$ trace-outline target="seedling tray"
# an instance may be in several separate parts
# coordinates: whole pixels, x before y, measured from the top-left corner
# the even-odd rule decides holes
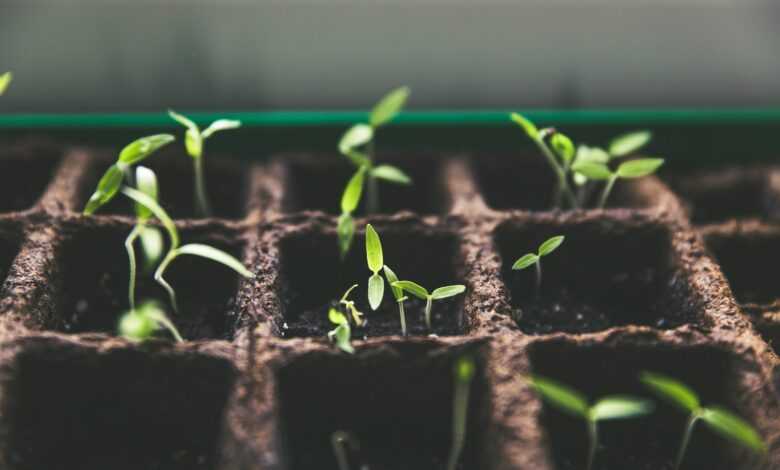
[[[400,276],[406,272],[424,285],[466,284],[467,292],[434,308],[434,336],[424,336],[418,305],[407,312],[412,337],[400,338],[397,313],[390,302],[368,315],[370,327],[355,340],[356,354],[346,355],[327,342],[323,309],[355,281],[362,285],[357,305],[366,309],[362,228],[357,235],[352,255],[339,264],[334,210],[350,166],[331,153],[289,153],[251,147],[221,149],[207,160],[216,218],[192,218],[190,164],[181,149],[168,148],[148,161],[160,177],[163,200],[186,240],[208,243],[238,256],[257,276],[248,281],[217,265],[186,258],[169,273],[185,312],[173,318],[188,341],[179,345],[159,339],[138,345],[115,337],[116,322],[126,303],[127,268],[122,242],[135,223],[128,206],[113,204],[94,217],[79,213],[117,149],[99,144],[125,134],[140,135],[163,123],[150,120],[113,129],[100,122],[88,139],[82,127],[36,126],[16,120],[20,133],[47,134],[47,139],[18,137],[3,147],[0,166],[0,348],[0,467],[15,469],[336,469],[329,441],[333,430],[350,429],[361,441],[361,458],[373,470],[443,468],[450,442],[453,360],[467,352],[478,362],[469,405],[467,438],[460,469],[581,469],[586,443],[584,425],[545,406],[521,376],[532,372],[558,379],[596,397],[615,392],[648,395],[636,379],[639,371],[650,370],[676,376],[698,390],[705,403],[726,404],[755,425],[771,449],[763,469],[780,468],[780,360],[772,347],[780,345],[780,290],[774,277],[780,233],[780,169],[760,163],[713,169],[689,156],[660,176],[620,183],[606,210],[549,211],[550,177],[536,155],[508,145],[501,151],[467,145],[485,132],[506,135],[501,125],[458,124],[469,137],[445,152],[407,145],[422,129],[399,131],[398,152],[382,156],[407,170],[418,185],[390,195],[382,213],[356,221],[359,228],[370,221],[381,235],[386,258]],[[647,419],[604,425],[597,469],[671,469],[686,416],[661,403]],[[702,428],[694,434],[684,468],[748,469],[748,455]],[[555,234],[566,234],[567,242],[546,262],[543,292],[535,299],[530,275],[509,269],[516,257]],[[318,147],[342,126],[337,119],[310,128],[313,141],[288,148]],[[643,124],[617,119],[610,124],[593,119],[571,124],[598,137],[605,127]],[[647,121],[667,130],[724,124]],[[152,283],[139,283],[139,297],[165,298]],[[267,127],[248,127],[243,135],[274,133]],[[762,120],[758,128],[776,126],[775,121]],[[453,123],[426,123],[443,130]]]

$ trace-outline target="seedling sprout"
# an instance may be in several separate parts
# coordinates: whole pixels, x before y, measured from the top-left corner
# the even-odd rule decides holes
[[[434,300],[442,300],[463,293],[466,289],[464,285],[450,285],[437,288],[430,293],[422,286],[412,281],[405,280],[392,283],[392,287],[399,288],[421,299],[426,301],[425,312],[425,320],[426,326],[430,331],[431,327],[431,316],[432,304]]]
[[[403,293],[403,289],[394,286],[393,284],[399,280],[396,274],[385,264],[383,268],[387,282],[391,285],[391,290],[399,308],[399,312],[402,335],[407,337],[407,330],[404,303],[408,298]]]
[[[759,434],[746,422],[732,413],[720,407],[703,407],[697,394],[689,387],[676,379],[656,373],[645,372],[640,375],[641,382],[659,397],[667,401],[688,413],[688,418],[682,440],[675,461],[675,470],[680,469],[695,425],[700,420],[720,435],[750,449],[758,454],[765,454],[766,446]]]
[[[366,225],[366,240],[365,238],[367,264],[372,273],[368,280],[368,296],[369,304],[372,310],[377,310],[381,304],[384,296],[384,280],[379,273],[382,269],[384,265],[382,245],[379,236],[370,223]]]
[[[331,442],[334,454],[336,458],[339,470],[351,470],[348,461],[348,455],[350,450],[353,452],[358,452],[360,448],[360,444],[357,438],[352,433],[345,431],[336,431],[331,436]]]
[[[209,201],[207,192],[204,172],[203,151],[205,141],[215,133],[221,131],[235,129],[241,126],[241,122],[237,120],[221,119],[214,121],[203,131],[191,120],[184,116],[169,109],[169,116],[187,129],[185,135],[185,147],[188,154],[193,159],[194,171],[194,195],[196,211],[201,217],[207,217],[211,215],[211,208]]]
[[[142,342],[149,339],[158,331],[162,329],[167,329],[177,342],[183,342],[183,338],[178,331],[175,326],[166,315],[161,306],[156,301],[145,301],[138,308],[130,310],[121,317],[119,324],[119,331],[120,335],[131,341],[138,342]]]
[[[536,282],[535,286],[537,298],[539,296],[541,288],[542,276],[541,259],[556,250],[563,242],[565,237],[560,235],[549,238],[538,247],[537,253],[528,253],[516,260],[512,267],[513,270],[522,270],[534,265],[536,274]]]
[[[592,162],[587,162],[575,163],[573,169],[587,178],[591,180],[597,181],[601,180],[606,182],[598,201],[597,208],[603,208],[614,185],[618,179],[634,179],[646,176],[652,174],[664,163],[664,159],[654,158],[645,158],[641,159],[629,160],[620,164],[615,171],[610,170],[606,163]]]
[[[590,405],[583,395],[577,391],[550,379],[539,376],[533,376],[530,380],[531,387],[548,403],[563,412],[586,421],[589,440],[589,446],[586,470],[592,470],[598,443],[598,422],[608,420],[633,418],[649,414],[654,408],[653,403],[646,400],[630,396],[607,396]]]
[[[452,444],[448,460],[447,470],[455,470],[462,451],[465,440],[466,432],[469,395],[471,384],[475,371],[475,364],[473,359],[469,356],[463,356],[458,359],[453,367],[454,383],[453,414],[453,425]]]
[[[12,80],[13,76],[11,72],[6,72],[1,75],[0,76],[0,96],[2,96],[7,89],[10,84]]]

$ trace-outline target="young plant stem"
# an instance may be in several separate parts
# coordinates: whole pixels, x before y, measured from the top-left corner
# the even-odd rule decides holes
[[[183,338],[173,323],[164,315],[158,315],[160,316],[155,315],[154,318],[157,322],[161,324],[173,335],[177,342],[184,342]]]
[[[404,301],[403,300],[399,300],[398,302],[400,318],[401,327],[403,336],[407,336],[406,316],[405,315]]]
[[[351,470],[348,461],[348,445],[352,445],[354,448],[354,443],[348,433],[341,431],[333,432],[331,439],[332,446],[339,470]]]
[[[598,429],[597,420],[590,418],[592,419],[588,419],[588,430],[589,446],[588,453],[586,470],[592,470],[595,459],[598,444],[597,437]]]
[[[193,159],[194,169],[194,195],[196,203],[196,211],[200,216],[205,217],[211,216],[211,210],[207,194],[204,171],[203,158],[201,157],[197,157]]]
[[[426,301],[425,312],[425,318],[426,326],[428,330],[431,330],[431,320],[432,300],[433,300],[432,296],[428,296]]]
[[[162,286],[168,294],[174,312],[178,313],[178,308],[177,299],[175,291],[169,283],[164,279],[163,275],[168,266],[175,259],[178,254],[175,248],[170,250],[160,264],[154,274],[154,278],[158,284]]]
[[[470,386],[469,382],[456,381],[453,404],[453,434],[452,438],[453,442],[451,447],[447,466],[447,470],[455,470],[464,444],[466,432],[466,425]]]
[[[130,309],[135,311],[135,293],[137,268],[135,252],[133,244],[140,234],[142,229],[142,225],[136,225],[125,240],[125,248],[128,254],[129,270],[129,274],[128,297]]]
[[[546,144],[540,138],[534,140],[540,150],[547,159],[550,165],[556,174],[558,182],[554,198],[554,208],[560,207],[564,196],[566,197],[571,208],[577,208],[577,202],[576,198],[569,188],[567,178],[567,174],[557,161],[555,156]]]
[[[690,439],[693,430],[696,423],[700,417],[698,413],[694,412],[688,418],[683,437],[681,445],[676,456],[674,469],[679,470],[682,464]]]
[[[535,263],[536,280],[535,287],[535,293],[537,298],[540,297],[542,278],[541,260],[542,259],[538,258]]]
[[[613,174],[609,179],[606,184],[601,194],[598,205],[598,209],[604,208],[608,197],[614,185],[618,178],[618,174]]]
[[[370,215],[379,212],[379,186],[376,178],[370,172],[367,172],[366,195],[367,200],[366,205],[366,213]],[[372,169],[376,161],[375,154],[375,147],[373,139],[368,144],[368,155]]]

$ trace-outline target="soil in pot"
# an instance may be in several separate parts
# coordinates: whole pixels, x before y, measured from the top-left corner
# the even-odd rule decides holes
[[[18,236],[13,227],[0,227],[0,287],[2,286],[13,262],[19,251],[19,246],[20,242]]]
[[[22,149],[0,159],[0,212],[9,212],[30,209],[40,199],[53,176],[60,161],[59,157],[49,151],[39,150],[37,146]]]

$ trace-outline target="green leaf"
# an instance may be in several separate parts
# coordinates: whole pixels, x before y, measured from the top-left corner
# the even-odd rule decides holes
[[[373,128],[366,124],[356,124],[347,130],[342,137],[338,145],[340,153],[347,155],[351,151],[366,144],[372,140],[373,136]]]
[[[156,322],[147,316],[142,314],[137,310],[131,310],[122,316],[119,323],[119,335],[131,341],[138,342],[146,340],[150,338],[158,328]]]
[[[468,384],[474,376],[476,368],[474,360],[471,356],[467,355],[466,356],[462,356],[457,359],[453,367],[453,373],[457,381]]]
[[[660,397],[680,407],[689,412],[693,412],[699,409],[701,405],[699,399],[694,391],[681,382],[670,377],[659,374],[648,372],[644,372],[639,376],[642,383],[652,390]]]
[[[404,185],[409,185],[412,181],[410,177],[397,167],[383,164],[375,167],[370,170],[371,176],[391,182]]]
[[[575,155],[575,150],[574,145],[568,137],[562,133],[556,132],[551,139],[551,144],[557,155],[566,163],[570,163],[573,159]]]
[[[329,309],[328,317],[330,322],[337,325],[341,325],[347,323],[348,323],[348,319],[343,313],[338,310],[334,308]]]
[[[369,304],[372,310],[377,310],[381,304],[384,294],[384,287],[385,289],[384,279],[377,273],[376,273],[369,277],[368,284],[368,296]]]
[[[538,256],[541,257],[549,254],[556,250],[564,241],[565,237],[561,235],[550,238],[541,244],[538,249]]]
[[[176,249],[179,244],[179,238],[178,231],[173,221],[166,212],[156,201],[145,194],[132,188],[124,187],[121,191],[126,196],[134,201],[147,207],[163,225],[168,233],[171,240],[171,249]]]
[[[175,137],[169,134],[158,134],[137,139],[126,146],[121,151],[118,159],[118,163],[128,166],[140,162],[164,146],[174,141]]]
[[[580,145],[577,150],[577,153],[575,158],[575,162],[580,163],[600,163],[605,164],[609,162],[610,158],[609,154],[601,148],[595,147],[591,147],[584,145]]]
[[[328,336],[333,342],[334,340],[336,344],[341,350],[350,354],[353,354],[355,351],[351,344],[350,345],[351,330],[348,323],[343,323],[345,324],[341,324],[333,330],[328,333]]]
[[[231,255],[223,251],[208,245],[195,243],[180,246],[176,251],[176,255],[192,255],[208,259],[221,264],[235,271],[242,276],[248,278],[253,278],[254,276],[240,261]]]
[[[465,292],[466,288],[464,285],[450,285],[437,288],[431,293],[431,297],[435,300],[439,300],[455,296]]]
[[[169,108],[168,113],[170,117],[183,126],[188,129],[193,129],[200,133],[198,127],[195,122],[191,120],[185,116],[170,109]]]
[[[397,287],[423,300],[427,300],[429,295],[427,290],[423,287],[416,283],[412,281],[397,281],[392,284],[393,287]]]
[[[376,128],[389,122],[394,119],[404,106],[410,93],[409,87],[404,86],[395,89],[386,94],[374,107],[371,111],[369,121],[371,126]]]
[[[158,200],[158,186],[156,174],[150,169],[142,166],[136,167],[136,185],[138,190],[155,200]],[[135,208],[137,218],[141,221],[145,221],[153,215],[149,209],[142,205],[136,203]]]
[[[617,173],[620,178],[637,178],[646,176],[653,173],[664,163],[664,159],[654,158],[649,158],[645,159],[639,159],[627,161],[621,164],[618,168]]]
[[[387,281],[391,286],[391,288],[394,298],[398,301],[403,298],[403,289],[393,286],[393,283],[398,282],[399,280],[395,273],[386,265],[384,265],[383,268],[385,276]]]
[[[376,274],[380,270],[381,270],[384,264],[383,259],[383,252],[381,242],[378,234],[371,224],[367,224],[366,227],[365,242],[367,265],[372,272]]]
[[[521,115],[517,113],[511,113],[510,118],[516,123],[521,126],[529,137],[534,140],[539,140],[539,132],[536,126],[530,121]]]
[[[237,120],[224,119],[220,119],[215,121],[207,128],[201,133],[204,140],[212,136],[214,133],[219,132],[226,130],[230,130],[235,129],[241,127],[241,121]]]
[[[606,180],[612,177],[612,173],[605,164],[585,161],[586,162],[575,162],[571,169],[574,171],[582,174],[589,179],[594,180]]]
[[[361,167],[352,177],[348,183],[341,198],[341,207],[342,213],[351,213],[355,211],[359,204],[362,194],[364,183],[364,176],[366,169],[365,167]]]
[[[139,232],[139,237],[145,262],[146,269],[152,269],[157,262],[161,259],[164,251],[164,243],[161,231],[156,227],[146,226]]]
[[[652,139],[652,132],[644,130],[624,134],[615,138],[610,142],[609,149],[609,153],[614,157],[619,157],[628,155],[637,151],[646,145]]]
[[[0,96],[2,96],[7,89],[10,84],[12,80],[13,76],[11,72],[5,72],[4,74],[0,75]]]
[[[349,251],[354,235],[355,228],[352,216],[348,213],[342,213],[339,218],[337,228],[338,240],[341,257],[344,258]]]
[[[96,210],[112,200],[120,189],[124,177],[124,173],[118,165],[114,164],[104,173],[99,182],[96,190],[91,196],[87,203],[83,212],[86,215],[92,215]]]
[[[641,416],[651,413],[654,408],[653,402],[646,400],[628,396],[613,396],[600,399],[591,409],[590,414],[591,419],[598,421],[602,420],[623,419]]]
[[[763,440],[756,430],[748,423],[741,418],[726,410],[718,407],[714,407],[705,409],[700,418],[711,428],[723,436],[743,445],[758,453],[765,453],[767,449]]]
[[[512,267],[513,270],[520,270],[525,269],[530,266],[536,263],[540,259],[537,255],[533,253],[529,253],[516,260]]]
[[[535,376],[530,379],[530,384],[535,391],[546,401],[560,410],[578,417],[588,418],[589,408],[585,397],[575,390],[568,387],[556,381],[539,376]]]

